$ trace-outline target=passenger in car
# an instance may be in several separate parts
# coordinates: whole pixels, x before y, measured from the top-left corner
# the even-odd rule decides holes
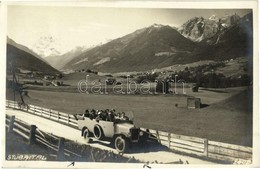
[[[125,112],[122,112],[120,119],[123,120],[129,120],[129,119],[125,114]]]
[[[84,117],[89,117],[90,115],[89,110],[87,108],[85,111]]]
[[[102,119],[101,115],[101,111],[98,111],[97,114],[96,118],[95,118],[97,121]]]
[[[89,118],[91,119],[91,120],[95,118],[95,110],[93,108],[90,112]]]
[[[109,111],[108,114],[108,121],[114,122],[115,116],[113,112],[114,111]]]
[[[107,108],[106,110],[102,112],[102,120],[107,121],[108,121],[108,112],[109,110]]]
[[[119,112],[115,115],[115,119],[120,119],[121,115],[121,113]]]

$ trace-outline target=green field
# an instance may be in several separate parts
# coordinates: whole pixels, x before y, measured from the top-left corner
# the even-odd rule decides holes
[[[43,91],[33,90],[29,90],[28,96],[23,97],[27,103],[36,105],[68,113],[83,113],[87,109],[116,109],[116,111],[133,111],[135,118],[135,125],[142,127],[171,132],[178,134],[207,138],[211,140],[219,141],[236,144],[251,146],[252,144],[252,89],[242,88],[216,89],[208,90],[210,89],[201,89],[198,93],[194,93],[189,89],[186,95],[177,95],[173,94],[163,95],[110,95],[88,94]],[[187,109],[187,95],[194,96],[201,98],[202,104],[207,105],[207,107],[194,110]],[[13,94],[9,91],[7,94],[7,98],[12,99]]]

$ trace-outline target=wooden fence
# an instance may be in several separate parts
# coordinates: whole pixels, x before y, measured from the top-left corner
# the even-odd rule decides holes
[[[142,128],[140,128],[144,131],[146,131],[152,135],[153,136],[149,138],[153,138],[155,139],[161,144],[171,149],[172,150],[179,152],[183,152],[185,153],[208,158],[216,160],[226,161],[233,162],[238,160],[251,161],[252,159],[252,148],[243,146],[212,141],[206,139],[195,137],[180,135],[165,132],[161,131]]]
[[[141,128],[141,130],[146,131],[155,139],[161,144],[168,147],[171,150],[183,153],[195,155],[201,157],[217,160],[232,162],[239,160],[250,161],[252,160],[252,148],[238,145],[224,143],[213,141],[207,139],[195,137],[180,135],[175,134],[156,130]],[[38,106],[30,105],[28,109],[20,106],[20,108],[16,102],[6,100],[6,106],[17,109],[21,109],[30,113],[54,120],[60,123],[62,123],[73,127],[77,127],[77,122],[72,115],[44,108]]]
[[[14,132],[25,138],[28,142],[29,145],[32,145],[36,143],[40,143],[40,144],[44,145],[54,151],[57,152],[57,160],[64,160],[65,155],[66,156],[75,156],[80,157],[82,156],[76,153],[75,153],[70,150],[64,148],[64,138],[54,136],[54,135],[43,132],[38,129],[37,126],[28,124],[20,120],[16,119],[15,120],[15,116],[12,116],[6,115],[6,124],[7,132]],[[59,143],[57,144],[53,144],[53,142]]]
[[[78,125],[76,120],[73,115],[65,113],[64,113],[54,110],[41,107],[29,104],[28,106],[20,105],[16,102],[14,101],[6,100],[6,105],[7,107],[16,109],[23,110],[32,114],[36,115],[53,120],[67,125],[71,126],[75,128],[78,128]]]
[[[201,157],[210,159],[223,161],[227,161],[232,163],[238,161],[238,160],[244,164],[249,164],[252,160],[252,148],[243,146],[212,141],[206,139],[195,137],[180,135],[165,132],[156,130],[141,128],[141,130],[146,131],[151,134],[152,138],[156,139],[159,143],[165,146],[174,151],[180,152],[183,153],[195,155]]]
[[[56,153],[56,160],[61,161],[67,161],[69,158],[69,161],[79,161],[102,162],[117,162],[136,163],[141,162],[133,157],[125,157],[121,155],[113,153],[112,151],[102,150],[90,146],[82,145],[72,141],[65,140],[64,138],[55,136],[55,135],[44,132],[38,129],[37,126],[28,124],[22,121],[17,119],[13,116],[6,115],[6,121],[5,126],[6,124],[7,133],[14,132],[25,138],[28,142],[29,145],[38,144],[44,145]]]

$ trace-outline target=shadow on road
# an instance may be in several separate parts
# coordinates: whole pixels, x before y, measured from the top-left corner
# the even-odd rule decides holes
[[[149,140],[144,140],[146,141],[141,140],[137,143],[130,143],[126,153],[128,154],[139,153],[145,153],[152,152],[165,151],[169,149],[167,147],[162,145],[155,140],[151,139],[147,139]],[[103,141],[96,140],[92,140],[88,143],[93,144],[99,144],[110,148],[115,149],[115,147],[113,141],[109,139],[105,140],[101,140]],[[109,143],[102,142],[105,141]]]
[[[132,145],[130,149],[130,154],[133,153],[143,153],[154,152],[163,151],[167,151],[168,149],[167,147],[162,145],[155,141],[149,140],[145,142],[141,142],[137,144]]]

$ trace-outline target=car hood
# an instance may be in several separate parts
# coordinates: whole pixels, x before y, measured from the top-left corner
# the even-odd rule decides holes
[[[128,123],[120,123],[116,125],[115,133],[119,134],[123,134],[127,136],[129,133],[130,135],[130,129],[134,128],[136,127],[132,124]]]
[[[128,123],[119,123],[116,125],[122,129],[130,129],[136,127],[132,124]]]

